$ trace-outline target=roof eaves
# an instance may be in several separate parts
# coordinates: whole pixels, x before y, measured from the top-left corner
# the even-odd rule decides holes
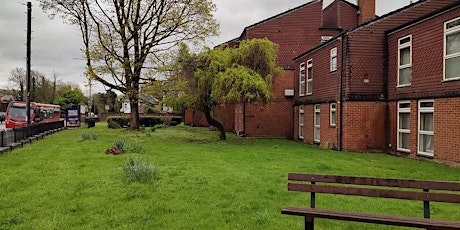
[[[444,7],[434,11],[430,13],[416,19],[404,24],[386,31],[386,35],[388,35],[405,28],[422,22],[435,16],[442,13],[453,10],[460,7],[460,1],[458,1],[453,3],[452,3]]]

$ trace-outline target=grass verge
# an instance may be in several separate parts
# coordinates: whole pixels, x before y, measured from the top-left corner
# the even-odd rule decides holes
[[[203,128],[194,128],[183,126],[138,132],[131,132],[124,130],[109,130],[102,123],[93,128],[67,130],[57,133],[0,157],[0,229],[303,229],[303,218],[280,215],[281,207],[288,205],[308,205],[308,194],[287,191],[287,173],[292,172],[327,173],[348,175],[460,181],[460,169],[433,163],[401,158],[380,154],[365,154],[329,151],[287,140],[277,139],[244,139],[229,135],[228,141],[219,141],[216,133]],[[424,204],[417,202],[324,195],[317,198],[318,207],[413,216],[422,216]],[[139,183],[126,180],[123,169],[131,157],[155,168],[155,180],[150,183]],[[337,221],[317,220],[317,229],[391,229],[388,227]],[[460,220],[459,205],[432,203],[432,218],[455,220]],[[133,143],[143,152],[133,151],[118,155],[108,155],[104,152],[113,145],[114,141],[122,139],[129,145]],[[91,132],[97,139],[88,138],[82,142],[82,132]]]

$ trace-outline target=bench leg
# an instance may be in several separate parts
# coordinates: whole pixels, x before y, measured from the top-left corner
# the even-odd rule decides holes
[[[305,216],[305,230],[314,230],[314,219],[313,217],[309,217]]]

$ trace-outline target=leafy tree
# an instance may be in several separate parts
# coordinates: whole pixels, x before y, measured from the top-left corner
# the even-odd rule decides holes
[[[84,44],[84,52],[87,63],[87,74],[89,78],[94,79],[111,88],[120,91],[129,98],[132,112],[130,119],[131,130],[139,128],[139,116],[138,105],[140,85],[153,79],[145,79],[142,75],[144,69],[148,68],[155,69],[162,63],[161,53],[169,50],[180,42],[197,42],[202,41],[211,34],[217,34],[218,23],[213,19],[212,12],[216,9],[211,0],[75,0],[40,0],[42,8],[61,15],[71,23],[79,26]]]
[[[79,106],[81,102],[82,103],[86,102],[88,100],[87,99],[82,92],[78,87],[79,86],[73,86],[69,84],[68,85],[64,85],[58,88],[57,92],[57,96],[54,102],[54,103],[59,105],[61,106],[61,110],[64,111],[68,108],[70,108],[74,106]]]
[[[114,111],[117,98],[117,94],[111,90],[108,90],[104,93],[98,93],[94,95],[93,96],[94,104],[97,108],[98,111],[105,111],[105,106],[108,105],[109,107],[109,111]]]
[[[202,111],[205,115],[208,123],[212,126],[216,127],[220,132],[220,139],[225,141],[226,137],[223,125],[212,117],[211,114],[216,105],[231,102],[243,102],[266,101],[270,100],[271,94],[271,86],[273,74],[281,74],[282,70],[276,67],[276,58],[278,50],[278,46],[267,39],[242,40],[238,48],[229,48],[221,47],[214,49],[207,49],[203,52],[198,54],[191,53],[186,45],[182,45],[177,57],[176,63],[171,69],[173,74],[169,80],[170,90],[166,99],[166,103],[176,108],[185,106]]]

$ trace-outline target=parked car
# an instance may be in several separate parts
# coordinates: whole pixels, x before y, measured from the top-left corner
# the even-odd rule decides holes
[[[4,122],[5,120],[5,112],[0,112],[0,123]]]

